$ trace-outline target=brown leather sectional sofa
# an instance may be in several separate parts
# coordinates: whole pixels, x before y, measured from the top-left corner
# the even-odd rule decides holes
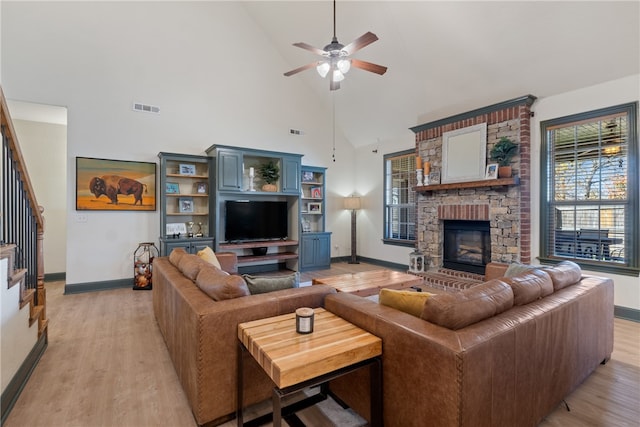
[[[516,280],[516,287],[510,287],[506,279],[499,279],[462,291],[469,301],[479,296],[505,311],[457,329],[448,328],[423,319],[426,315],[440,322],[458,322],[472,310],[457,311],[449,306],[445,313],[426,313],[429,299],[420,318],[357,296],[341,293],[328,295],[325,300],[325,308],[383,339],[383,401],[384,423],[386,427],[463,426],[535,426],[554,409],[603,362],[610,357],[613,347],[613,282],[608,278],[576,276],[574,267],[564,265]],[[331,383],[331,389],[337,396],[366,418],[369,413],[368,374],[365,369]],[[502,276],[507,266],[492,265],[488,270],[489,279]],[[520,304],[505,306],[502,296],[515,290]],[[526,284],[543,282],[536,295],[527,295],[531,288]],[[451,296],[440,297],[439,305],[447,305]],[[550,295],[548,277],[554,282]],[[535,299],[522,305],[523,298]]]
[[[322,285],[276,291],[268,293],[214,301],[165,256],[154,259],[153,270],[153,306],[158,325],[164,338],[175,369],[192,409],[196,422],[200,425],[217,425],[233,417],[236,409],[238,340],[237,335],[237,324],[244,322],[293,312],[300,307],[321,307],[326,295],[335,292],[332,288]],[[245,378],[249,378],[244,387],[245,405],[269,399],[274,385],[256,362],[249,355],[244,361]],[[217,257],[223,270],[233,273],[237,272],[237,259],[234,253],[218,253]],[[188,271],[194,277],[195,271]]]

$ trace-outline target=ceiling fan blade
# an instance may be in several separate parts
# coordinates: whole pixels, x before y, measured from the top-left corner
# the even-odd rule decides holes
[[[351,66],[358,68],[381,75],[385,74],[387,70],[387,67],[364,61],[356,59],[351,59]]]
[[[314,67],[317,66],[318,62],[314,62],[310,63],[292,70],[285,73],[284,72],[284,76],[290,76]]]
[[[371,32],[367,32],[352,42],[345,46],[342,50],[347,52],[348,56],[372,43],[379,39],[375,34]]]
[[[330,80],[330,91],[332,91],[340,89],[340,82],[338,81],[333,81],[331,78]]]
[[[299,43],[295,43],[292,45],[312,52],[318,55],[323,56],[327,56],[327,52],[321,49],[315,47],[303,42],[297,42]]]

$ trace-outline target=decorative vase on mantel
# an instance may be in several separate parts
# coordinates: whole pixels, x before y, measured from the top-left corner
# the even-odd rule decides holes
[[[512,168],[511,164],[506,166],[499,166],[498,169],[498,178],[510,178],[512,175]]]
[[[511,158],[514,157],[518,150],[518,145],[506,137],[501,137],[499,141],[494,145],[490,152],[490,156],[491,160],[498,162],[498,178],[508,178],[512,176]]]

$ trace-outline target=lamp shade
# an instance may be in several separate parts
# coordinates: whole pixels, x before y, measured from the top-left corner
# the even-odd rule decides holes
[[[324,78],[328,73],[330,69],[330,65],[328,62],[324,61],[324,62],[319,63],[316,68],[320,76]]]
[[[361,207],[361,201],[360,197],[348,197],[344,198],[344,208],[350,210],[359,210]]]

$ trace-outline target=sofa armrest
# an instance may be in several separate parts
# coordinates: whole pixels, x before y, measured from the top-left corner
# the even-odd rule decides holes
[[[233,252],[217,252],[216,256],[221,266],[221,269],[229,273],[233,274],[238,273],[238,265],[237,254]]]

